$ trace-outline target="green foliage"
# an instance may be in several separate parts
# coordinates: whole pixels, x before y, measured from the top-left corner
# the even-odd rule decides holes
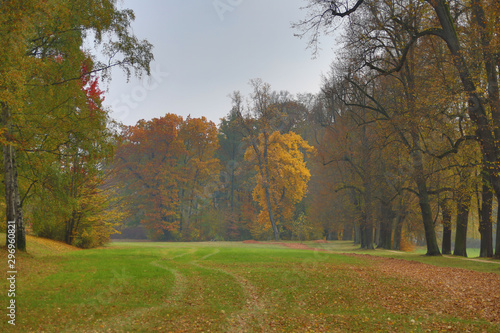
[[[102,245],[114,231],[115,222],[109,220],[109,216],[118,214],[114,207],[108,205],[107,194],[103,192],[106,164],[113,153],[113,132],[108,129],[109,122],[108,111],[101,106],[102,94],[98,87],[96,72],[107,78],[110,67],[121,66],[129,77],[133,71],[139,76],[150,71],[149,64],[153,57],[150,43],[138,40],[131,32],[130,23],[135,18],[131,10],[119,10],[115,0],[95,1],[37,1],[8,0],[2,2],[2,15],[0,21],[0,55],[4,60],[0,65],[0,104],[2,108],[3,128],[7,135],[2,136],[2,143],[18,151],[11,154],[7,166],[16,168],[20,181],[8,176],[9,193],[5,196],[11,203],[15,198],[23,204],[16,207],[16,219],[22,223],[22,207],[28,212],[26,219],[35,233],[87,247]],[[110,58],[110,62],[98,62],[98,54],[84,49],[83,43],[86,37],[93,37],[96,48],[101,47],[102,53]]]

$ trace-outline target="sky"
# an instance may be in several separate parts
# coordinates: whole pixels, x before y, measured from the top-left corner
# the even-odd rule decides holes
[[[113,71],[111,82],[104,85],[106,92],[104,104],[111,109],[111,117],[126,125],[134,125],[140,119],[148,120],[173,113],[183,116],[199,117],[204,116],[218,124],[221,118],[227,115],[231,108],[231,100],[228,96],[235,91],[241,91],[246,97],[250,92],[249,80],[259,78],[270,84],[272,89],[278,91],[286,90],[293,94],[302,93],[316,93],[320,90],[321,75],[327,73],[334,56],[336,37],[330,36],[322,38],[320,54],[314,57],[311,50],[307,48],[307,40],[293,36],[297,32],[290,25],[306,17],[306,11],[300,9],[308,3],[304,0],[123,0],[119,7],[134,10],[136,18],[132,25],[133,33],[140,39],[146,39],[153,44],[155,61],[151,64],[152,76],[141,80],[132,79],[127,83],[125,76],[117,69]]]

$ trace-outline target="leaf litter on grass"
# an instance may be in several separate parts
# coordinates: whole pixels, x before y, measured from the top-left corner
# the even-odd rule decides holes
[[[284,249],[246,246],[246,248],[205,246],[201,243],[179,251],[172,249],[171,256],[160,250],[150,253],[152,262],[143,260],[144,268],[156,269],[158,273],[146,273],[153,278],[170,276],[173,288],[163,288],[164,294],[161,300],[151,301],[151,306],[130,307],[126,301],[140,291],[127,290],[127,295],[117,294],[112,304],[121,306],[100,317],[100,321],[89,330],[84,329],[84,321],[76,317],[66,320],[67,328],[75,328],[74,332],[99,331],[124,331],[129,330],[188,332],[214,331],[227,332],[277,332],[282,331],[297,332],[438,331],[487,331],[495,332],[499,330],[498,296],[499,284],[498,275],[438,267],[400,260],[361,255],[342,255],[321,251],[301,251],[308,245],[288,243]],[[56,329],[55,322],[45,317],[36,319],[41,330]],[[141,296],[145,305],[149,302],[149,291],[143,289]],[[76,253],[65,260],[82,260],[81,254]],[[122,261],[123,265],[136,265],[131,255],[130,260]],[[73,309],[68,302],[68,314],[58,318],[68,317]],[[98,260],[100,256],[84,257],[89,260]],[[113,256],[101,257],[109,261]]]

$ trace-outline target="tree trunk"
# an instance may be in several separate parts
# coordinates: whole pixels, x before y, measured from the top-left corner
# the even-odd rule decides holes
[[[381,201],[381,209],[380,232],[380,236],[377,248],[390,249],[392,248],[392,241],[391,243],[392,235],[392,222],[394,214],[391,208],[391,205],[387,202]]]
[[[366,227],[365,220],[366,219],[364,215],[363,214],[362,220],[359,224],[359,235],[360,247],[363,249],[367,248],[366,247],[366,238],[365,231]]]
[[[422,151],[420,145],[420,139],[415,130],[412,130],[413,147],[412,158],[414,173],[414,180],[418,189],[418,195],[419,201],[425,233],[425,237],[427,246],[427,251],[426,255],[431,256],[436,256],[441,255],[437,241],[432,213],[428,191],[424,172]]]
[[[361,229],[359,221],[354,223],[353,238],[354,244],[359,245],[357,244],[361,245]]]
[[[375,249],[374,240],[374,233],[373,226],[369,225],[366,225],[364,229],[365,247],[362,248],[369,250],[373,250]]]
[[[481,236],[480,251],[480,257],[493,257],[492,220],[492,215],[493,193],[491,189],[488,185],[483,178],[482,195],[482,202],[480,207],[479,226],[479,231]],[[487,177],[484,174],[483,177]]]
[[[279,241],[280,238],[279,233],[274,217],[274,215],[271,204],[271,198],[269,189],[270,183],[270,173],[268,159],[268,135],[264,131],[264,143],[263,164],[261,168],[261,173],[262,171],[265,181],[264,186],[268,211],[269,216],[273,231],[274,235],[275,241]],[[257,148],[254,145],[255,152],[258,152]]]
[[[392,249],[395,250],[401,250],[401,245],[402,233],[403,225],[405,218],[405,214],[401,212],[400,212],[397,217],[396,222],[396,227],[395,225],[393,244]]]
[[[15,220],[15,214],[14,191],[13,171],[13,167],[11,161],[11,156],[12,146],[8,145],[3,146],[4,162],[4,177],[5,191],[6,213],[6,217],[7,223]],[[17,245],[17,224],[16,226],[16,247]],[[6,238],[6,244],[8,244],[8,238]]]
[[[452,253],[451,250],[451,239],[452,235],[451,220],[451,215],[447,215],[449,216],[443,217],[443,229],[442,250],[442,254],[446,254],[448,255]]]
[[[11,221],[15,221],[16,231],[15,229],[16,248],[22,251],[26,251],[26,245],[25,228],[22,207],[22,202],[20,196],[17,171],[16,150],[11,144],[8,143],[3,146],[4,162],[4,180],[5,190],[6,216],[7,222]],[[2,116],[3,126],[5,129],[5,141],[9,143],[12,139],[12,123],[10,109],[2,103]]]
[[[452,226],[451,222],[452,216],[452,210],[450,204],[449,199],[445,199],[440,202],[442,213],[443,234],[442,245],[442,254],[451,254],[451,248]]]
[[[456,233],[454,253],[452,254],[459,256],[467,257],[466,245],[467,237],[467,232],[469,211],[471,200],[471,195],[465,192],[459,199],[457,203]]]
[[[496,259],[500,259],[500,209],[498,209],[497,216],[497,224],[496,239],[495,254],[494,258]],[[500,200],[498,196],[497,197],[497,201],[499,201]]]
[[[500,137],[500,95],[498,77],[497,65],[498,58],[497,51],[492,46],[492,33],[487,21],[484,9],[480,0],[472,0],[471,5],[473,13],[473,17],[479,29],[481,43],[484,63],[487,80],[487,86],[488,100],[492,117],[494,134],[497,141]],[[492,232],[492,208],[493,194],[487,185],[490,181],[489,178],[488,169],[483,168],[483,203],[481,211],[480,223],[481,241],[481,248],[480,257],[489,257],[493,256]],[[493,171],[497,177],[498,172]]]

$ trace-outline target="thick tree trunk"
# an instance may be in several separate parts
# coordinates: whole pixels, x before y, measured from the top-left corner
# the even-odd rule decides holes
[[[364,212],[362,222],[362,231],[361,235],[362,241],[361,248],[370,250],[375,249],[374,240],[374,234],[373,229],[374,225],[373,220],[372,204],[369,186],[365,186],[365,190],[364,201],[365,199]]]
[[[405,214],[401,212],[397,215],[396,222],[394,233],[394,236],[392,249],[395,250],[401,250],[401,245],[402,233],[403,225],[405,218]]]
[[[474,19],[479,29],[481,43],[484,63],[487,80],[488,101],[493,121],[493,130],[497,141],[500,137],[500,96],[497,67],[498,63],[498,56],[497,51],[492,46],[492,33],[487,21],[484,9],[481,0],[472,0],[471,5]],[[480,257],[489,257],[493,256],[492,232],[492,219],[491,215],[493,195],[487,184],[490,180],[489,179],[488,169],[483,168],[483,203],[481,213],[481,223],[480,227],[481,237],[481,248]],[[497,178],[499,172],[492,170]]]
[[[368,250],[373,250],[375,249],[374,240],[374,233],[373,226],[365,226],[364,233],[365,242],[365,246],[364,248]]]
[[[381,210],[380,231],[380,235],[378,244],[376,248],[391,249],[392,247],[392,221],[394,216],[394,212],[392,211],[390,203],[386,202],[381,202]]]
[[[500,259],[500,219],[500,208],[497,213],[497,225],[496,238],[495,255],[495,259]],[[497,197],[497,202],[499,199],[497,195]]]
[[[493,257],[492,215],[493,193],[491,189],[488,184],[483,181],[482,192],[482,202],[480,207],[479,226],[479,231],[481,236],[480,251],[480,257]]]
[[[357,244],[361,245],[361,228],[360,223],[356,222],[354,223],[354,227],[353,238],[354,244],[359,245]]]
[[[440,202],[442,213],[443,234],[442,245],[442,254],[451,254],[451,248],[452,226],[452,222],[451,224],[452,216],[452,210],[448,199],[445,199]]]
[[[412,130],[413,147],[412,158],[414,174],[414,180],[418,189],[418,195],[424,228],[427,247],[427,251],[426,255],[431,256],[437,256],[441,254],[439,248],[435,231],[434,224],[428,191],[425,176],[423,165],[423,158],[420,143],[420,139],[418,135],[419,134]]]
[[[471,197],[469,193],[464,193],[459,199],[457,203],[456,233],[455,242],[454,255],[467,257],[466,247],[469,210],[471,201]]]

